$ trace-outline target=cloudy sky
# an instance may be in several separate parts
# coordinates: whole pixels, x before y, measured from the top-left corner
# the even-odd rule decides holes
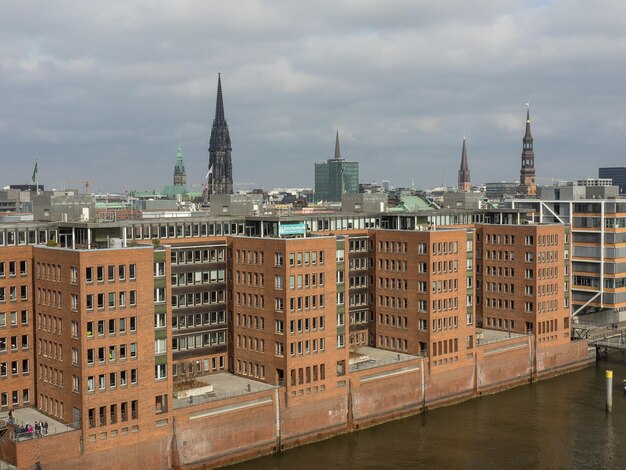
[[[35,160],[39,160],[39,182],[56,188],[80,186],[78,181],[91,180],[95,191],[119,191],[160,187],[171,182],[177,145],[183,148],[189,184],[201,185],[207,172],[209,132],[214,113],[217,75],[221,71],[226,114],[232,140],[235,187],[313,186],[313,163],[333,156],[335,129],[339,129],[343,157],[359,161],[362,182],[390,180],[393,185],[423,187],[456,183],[463,134],[467,136],[469,162],[473,183],[518,179],[526,102],[530,102],[537,170],[540,185],[555,177],[567,179],[597,176],[598,166],[626,166],[626,2],[622,0],[395,0],[239,1],[73,0],[3,0],[0,21],[0,185],[29,182]]]

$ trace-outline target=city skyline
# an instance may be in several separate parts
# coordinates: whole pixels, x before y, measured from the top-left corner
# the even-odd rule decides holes
[[[526,101],[531,102],[538,185],[549,183],[552,178],[574,179],[597,176],[597,167],[622,166],[621,138],[626,120],[619,103],[624,95],[618,80],[624,66],[623,4],[607,1],[598,9],[581,2],[524,1],[431,4],[398,2],[317,6],[249,3],[246,16],[226,5],[185,2],[150,10],[143,2],[59,8],[41,5],[42,23],[27,12],[28,6],[16,3],[5,8],[0,55],[3,111],[0,115],[0,137],[3,143],[3,184],[28,182],[38,159],[40,183],[49,188],[80,187],[79,181],[94,181],[93,191],[118,191],[157,188],[171,180],[171,165],[178,145],[183,148],[189,186],[203,183],[208,163],[207,149],[214,107],[216,75],[221,71],[226,91],[235,188],[290,186],[313,186],[313,163],[332,157],[334,129],[339,129],[346,158],[360,162],[362,182],[387,179],[397,186],[429,187],[438,184],[454,185],[458,168],[458,144],[466,134],[473,183],[518,179]]]

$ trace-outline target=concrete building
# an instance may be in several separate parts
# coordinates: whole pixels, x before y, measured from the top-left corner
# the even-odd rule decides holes
[[[315,164],[315,201],[340,202],[344,193],[359,193],[359,164],[355,161],[349,161],[341,157],[338,133],[336,134],[335,153],[334,158],[326,161]]]

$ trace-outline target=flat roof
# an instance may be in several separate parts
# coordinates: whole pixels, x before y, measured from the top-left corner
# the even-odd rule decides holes
[[[239,376],[226,372],[217,373],[193,378],[204,385],[210,385],[214,388],[212,392],[205,393],[201,393],[192,397],[174,399],[174,408],[176,409],[219,400],[232,397],[255,393],[261,391],[273,390],[275,386],[268,384],[249,378]]]

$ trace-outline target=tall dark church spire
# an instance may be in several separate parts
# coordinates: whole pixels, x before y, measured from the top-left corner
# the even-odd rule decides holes
[[[462,150],[461,163],[460,168],[458,174],[458,189],[461,191],[468,191],[471,189],[470,174],[468,163],[466,147],[466,140],[464,136],[463,141]]]
[[[218,82],[215,115],[211,131],[209,146],[209,157],[208,190],[209,194],[232,194],[233,190],[231,149],[231,142],[227,123],[225,118],[223,100],[221,81],[221,75],[218,73]]]
[[[529,106],[527,103],[527,115],[525,133],[523,140],[523,147],[521,159],[522,161],[520,175],[520,189],[523,194],[532,195],[536,195],[536,183],[534,161],[533,138],[531,132]]]

